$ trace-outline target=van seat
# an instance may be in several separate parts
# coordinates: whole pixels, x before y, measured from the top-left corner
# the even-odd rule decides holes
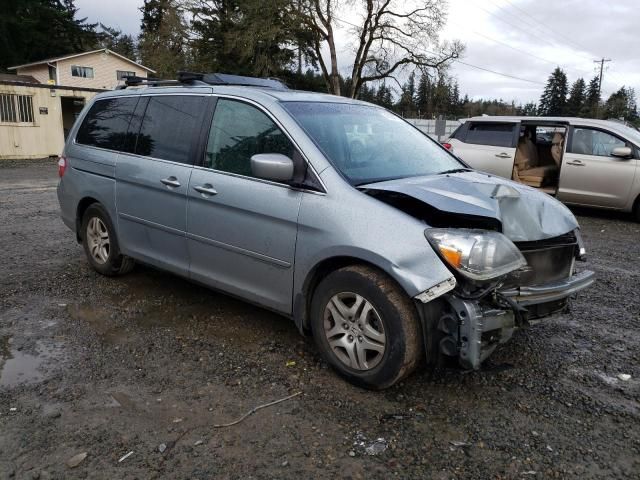
[[[558,169],[556,165],[545,165],[523,170],[514,171],[515,176],[517,176],[516,180],[527,185],[535,187],[541,187],[554,181],[558,172]]]

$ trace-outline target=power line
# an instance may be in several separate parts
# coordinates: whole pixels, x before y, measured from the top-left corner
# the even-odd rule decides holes
[[[475,3],[472,4],[477,8],[494,17],[504,23],[521,31],[523,30],[519,27],[511,22],[505,19]],[[530,31],[524,29],[523,33],[527,34],[532,37],[544,42],[554,47],[558,46],[559,42],[554,43],[546,38],[539,35],[537,35]],[[581,56],[590,60],[592,59],[578,53],[574,53],[578,56]],[[504,11],[504,9],[496,5],[499,9]],[[516,19],[520,20],[517,16]]]
[[[543,82],[527,79],[497,71],[484,67],[468,63],[458,59],[450,59],[455,62],[474,68],[508,78],[522,81],[535,84],[544,85],[546,84]],[[334,16],[334,18],[338,21],[357,28],[361,28],[359,26],[347,21]],[[437,56],[435,52],[425,51],[428,53]]]
[[[588,51],[590,50],[578,44],[574,40],[570,38],[558,31],[553,30],[547,26],[538,19],[537,19],[532,15],[527,12],[509,0],[503,0],[506,2],[513,8],[518,10],[553,34],[564,39],[567,42],[572,44],[581,50]]]
[[[577,65],[563,65],[559,64],[559,62],[547,59],[536,55],[516,47],[507,43],[474,30],[468,30],[472,33],[488,40],[496,43],[513,50],[524,54],[536,59],[553,65],[560,66],[566,69],[574,69],[579,70],[585,72],[590,71],[586,69],[578,67]],[[454,21],[452,23],[456,24],[461,27],[465,28],[467,27],[458,22]]]
[[[542,85],[546,84],[543,82],[527,79],[520,77],[500,72],[496,71],[483,67],[464,62],[457,59],[453,59],[453,61],[467,66],[488,72],[505,77],[530,83]]]

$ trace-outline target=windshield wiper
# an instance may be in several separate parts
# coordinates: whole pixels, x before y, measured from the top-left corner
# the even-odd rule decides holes
[[[446,174],[457,173],[473,171],[471,169],[467,168],[456,168],[454,169],[447,170],[440,172],[437,173],[440,174]]]

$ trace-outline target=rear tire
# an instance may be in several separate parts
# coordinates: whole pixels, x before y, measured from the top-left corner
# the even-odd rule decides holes
[[[355,265],[334,271],[321,281],[314,293],[311,308],[311,327],[315,341],[323,358],[342,376],[350,382],[361,387],[378,390],[390,387],[411,373],[419,363],[423,348],[419,317],[414,304],[404,291],[386,274],[367,266]]]
[[[119,246],[114,227],[106,210],[102,205],[95,203],[87,208],[82,219],[81,230],[82,242],[88,261],[92,268],[102,275],[109,276],[121,275],[130,272],[135,264],[133,259],[120,253]]]

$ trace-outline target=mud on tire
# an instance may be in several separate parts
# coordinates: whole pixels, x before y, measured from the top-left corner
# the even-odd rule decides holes
[[[311,327],[314,338],[322,356],[337,372],[350,382],[361,387],[378,390],[390,387],[413,371],[422,357],[423,345],[419,317],[413,302],[395,281],[379,270],[364,265],[353,265],[334,271],[321,281],[314,293],[311,308]],[[355,350],[360,346],[359,341],[378,349],[360,353],[348,353],[351,346]],[[359,312],[356,307],[365,301],[371,306],[361,306]],[[379,345],[384,340],[383,354],[379,350]],[[358,297],[365,300],[357,305]]]

